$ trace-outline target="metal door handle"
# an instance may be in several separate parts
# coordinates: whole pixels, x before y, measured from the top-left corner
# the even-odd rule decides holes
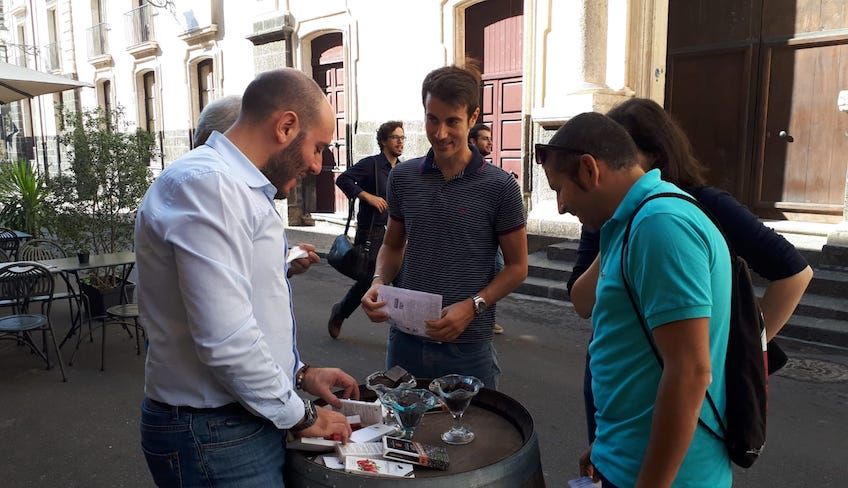
[[[794,142],[794,138],[790,135],[788,133],[786,130],[780,130],[778,134],[779,138],[785,140],[790,143]]]

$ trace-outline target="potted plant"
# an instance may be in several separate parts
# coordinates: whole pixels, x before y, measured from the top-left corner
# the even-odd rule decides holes
[[[37,173],[29,162],[25,160],[14,162],[5,162],[0,165],[0,204],[2,208],[0,212],[0,226],[23,231],[36,238],[49,234],[48,226],[51,208],[48,203],[49,191],[44,179]]]
[[[60,137],[60,142],[66,146],[71,171],[52,177],[49,184],[54,212],[53,225],[57,238],[67,249],[79,254],[89,253],[93,255],[132,250],[135,212],[152,179],[148,164],[154,156],[154,136],[142,130],[131,131],[120,108],[107,112],[100,108],[81,112],[65,111],[63,117],[65,130]],[[82,292],[88,294],[93,315],[100,315],[109,304],[104,302],[103,295],[117,295],[121,287],[122,268],[92,269],[81,281]]]

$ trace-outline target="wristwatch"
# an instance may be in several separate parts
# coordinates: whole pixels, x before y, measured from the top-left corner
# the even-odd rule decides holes
[[[473,306],[474,304],[475,315],[479,316],[481,314],[487,309],[487,304],[485,300],[478,295],[472,297]]]
[[[303,418],[288,430],[293,433],[297,433],[314,425],[318,418],[317,408],[311,400],[303,400],[305,411]]]

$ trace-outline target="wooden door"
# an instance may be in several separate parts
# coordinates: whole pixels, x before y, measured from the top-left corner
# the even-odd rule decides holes
[[[839,112],[836,103],[838,92],[848,88],[848,3],[839,0],[811,1],[770,0],[764,3],[763,17],[760,110],[762,114],[758,134],[756,205],[769,215],[789,212],[841,216],[844,204],[845,177],[848,166],[848,114]]]
[[[347,212],[347,198],[335,185],[335,178],[347,168],[347,154],[346,135],[347,129],[345,113],[345,70],[343,60],[342,33],[329,33],[315,39],[312,43],[312,57],[313,79],[322,87],[335,114],[336,121],[332,144],[329,148],[329,153],[325,154],[322,172],[316,177],[315,188],[316,200],[315,211],[321,213]]]
[[[481,98],[481,120],[492,128],[493,150],[488,159],[494,164],[515,175],[523,186],[523,169],[522,146],[523,137],[522,120],[522,76],[523,2],[516,0],[488,0],[468,8],[465,13],[466,25],[466,53],[482,63],[483,84]]]
[[[815,220],[836,219],[842,214],[848,149],[848,117],[836,109],[837,92],[848,87],[848,4],[842,0],[670,0],[669,19],[666,107],[681,124],[692,142],[697,156],[709,169],[709,183],[729,191],[763,217]]]
[[[728,191],[743,203],[751,205],[749,194],[755,113],[756,62],[759,46],[758,42],[762,0],[699,0],[694,3],[690,0],[669,0],[668,51],[665,104],[667,109],[681,125],[692,143],[696,156],[708,169],[708,184]]]

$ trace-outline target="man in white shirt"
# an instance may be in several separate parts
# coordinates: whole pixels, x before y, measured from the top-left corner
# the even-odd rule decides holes
[[[298,388],[338,405],[331,388],[344,388],[343,396],[358,398],[357,381],[339,369],[310,367],[301,361],[296,344],[295,321],[287,276],[285,228],[272,200],[277,193],[287,194],[304,174],[320,172],[322,150],[331,142],[335,119],[320,87],[298,70],[288,69],[265,72],[251,82],[244,93],[239,118],[225,134],[213,132],[207,142],[168,167],[150,188],[139,209],[135,226],[140,318],[149,340],[141,421],[141,445],[155,482],[160,486],[282,486],[286,432],[301,436],[335,436],[346,441],[351,431],[344,415],[318,408],[296,395]]]

